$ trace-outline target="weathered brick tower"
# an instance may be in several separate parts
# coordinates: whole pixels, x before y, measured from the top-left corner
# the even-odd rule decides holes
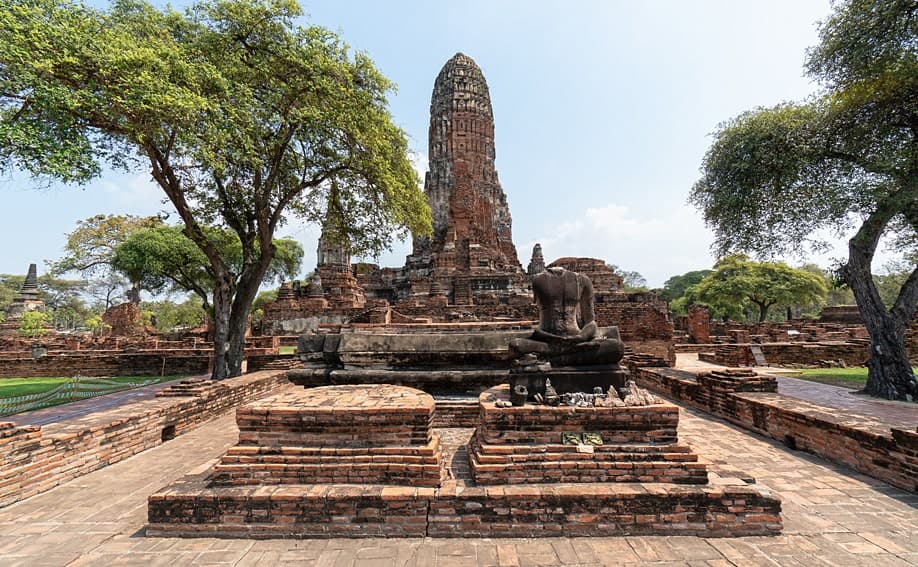
[[[411,278],[420,284],[420,277],[434,278],[460,296],[466,295],[462,282],[451,281],[457,276],[472,276],[476,281],[471,288],[499,292],[513,286],[507,276],[522,273],[511,232],[511,217],[506,197],[500,185],[495,165],[494,121],[488,87],[480,68],[470,57],[459,52],[445,64],[435,81],[430,108],[429,149],[429,168],[425,180],[425,189],[433,216],[433,234],[431,238],[415,238],[413,253],[405,264]],[[505,276],[487,283],[481,278],[492,274]]]

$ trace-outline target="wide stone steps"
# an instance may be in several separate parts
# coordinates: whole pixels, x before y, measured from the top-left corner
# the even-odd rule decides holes
[[[433,435],[429,443],[423,446],[403,447],[324,448],[318,447],[263,447],[237,446],[230,448],[214,468],[213,481],[215,485],[232,486],[240,485],[279,484],[348,483],[392,484],[438,487],[443,479],[446,470],[441,466],[442,450],[438,435]]]
[[[681,484],[706,484],[708,480],[706,465],[698,462],[697,456],[687,446],[672,445],[663,447],[607,446],[591,446],[592,452],[577,452],[579,447],[570,445],[514,446],[508,451],[506,446],[483,445],[474,440],[470,447],[469,457],[472,473],[477,483],[483,485],[571,482],[659,482]]]

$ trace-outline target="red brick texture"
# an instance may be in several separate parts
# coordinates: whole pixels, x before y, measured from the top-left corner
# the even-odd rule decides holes
[[[791,446],[852,467],[863,473],[910,491],[918,492],[918,431],[891,427],[868,417],[855,415],[776,393],[775,378],[756,375],[750,371],[744,376],[734,370],[726,381],[723,373],[697,376],[693,373],[666,368],[631,368],[638,383],[679,401],[722,417],[735,424],[783,442]]]
[[[85,417],[44,426],[17,426],[9,422],[0,423],[0,507],[11,504],[98,469],[112,464],[157,445],[235,407],[261,397],[287,382],[282,373],[266,372],[223,381],[200,395],[185,397],[164,397],[132,403]]]
[[[555,407],[529,404],[518,407],[497,407],[495,403],[509,401],[509,387],[503,384],[480,395],[480,421],[469,447],[472,475],[479,485],[505,484],[605,482],[642,482],[704,484],[708,482],[707,471],[687,445],[677,445],[678,407],[668,403],[645,406],[610,407]],[[581,452],[576,445],[562,445],[562,433],[592,432],[601,436],[603,444],[592,447],[592,453]]]
[[[406,484],[416,486],[439,486],[442,476],[440,443],[438,437],[430,432],[435,406],[432,396],[414,389],[390,385],[373,386],[337,386],[287,391],[261,400],[237,410],[236,420],[240,430],[238,446],[232,447],[214,468],[214,483],[220,485],[312,484],[319,483],[336,484],[347,483]]]

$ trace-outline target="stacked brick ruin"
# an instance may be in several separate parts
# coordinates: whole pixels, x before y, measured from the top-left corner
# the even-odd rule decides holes
[[[708,485],[707,471],[686,446],[676,444],[677,407],[659,402],[640,408],[496,407],[491,396],[509,404],[507,385],[481,394],[481,440],[462,447],[473,456],[471,478],[458,463],[463,453],[441,451],[436,432],[430,431],[435,405],[432,397],[419,391],[391,386],[333,386],[285,392],[238,410],[240,441],[210,471],[187,476],[149,496],[147,536],[218,537],[523,537],[648,534],[726,536],[773,535],[781,532],[780,501],[767,491],[736,479]],[[563,434],[581,434],[585,428],[605,443],[588,447],[562,444]],[[475,463],[486,456],[499,463]],[[536,451],[529,456],[520,452],[528,446]],[[453,475],[445,475],[447,458]]]
[[[199,339],[165,340],[150,336],[139,335],[128,337],[49,336],[43,339],[44,356],[35,357],[31,348],[31,341],[19,338],[5,337],[0,340],[0,377],[91,376],[129,376],[196,375],[209,372],[213,351],[213,343]],[[279,357],[280,337],[248,337],[246,341],[244,357],[249,361],[248,369],[252,371],[266,367],[266,363]],[[251,363],[256,360],[260,363],[255,365]]]
[[[430,430],[435,408],[432,396],[412,389],[393,385],[365,386],[355,385],[289,390],[237,410],[236,420],[240,431],[238,444],[230,449],[214,467],[214,484],[221,486],[280,485],[325,483],[388,484],[438,487],[442,481],[440,438]]]
[[[752,347],[757,347],[769,365],[794,367],[835,366],[864,366],[870,355],[870,339],[856,306],[826,307],[818,320],[806,319],[758,323],[711,321],[707,308],[691,306],[687,317],[676,317],[676,342],[685,341],[675,347],[681,352],[698,352],[701,359],[727,366],[755,366],[756,362]],[[918,365],[918,313],[904,336],[906,352],[912,362]]]
[[[4,321],[0,322],[0,335],[17,335],[22,317],[26,313],[32,311],[41,311],[44,307],[44,303],[39,294],[37,276],[37,268],[36,264],[30,264],[28,272],[21,289],[19,293],[13,300],[7,309]]]
[[[678,444],[677,429],[679,419],[677,406],[657,400],[655,404],[639,406],[571,408],[555,408],[544,405],[529,405],[508,408],[497,405],[501,401],[510,401],[509,388],[505,385],[493,388],[481,395],[479,423],[469,448],[473,476],[479,485],[510,484],[616,482],[630,483],[647,482],[703,485],[708,483],[707,468],[686,444]],[[588,432],[601,437],[602,443],[585,452],[576,444],[562,444],[562,435],[570,433],[578,434]]]

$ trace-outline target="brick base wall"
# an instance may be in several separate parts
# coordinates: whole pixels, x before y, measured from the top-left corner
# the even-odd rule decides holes
[[[162,397],[128,404],[85,417],[44,426],[17,426],[10,422],[0,422],[0,507],[6,506],[93,471],[117,462],[155,446],[233,408],[263,396],[288,383],[282,372],[263,372],[223,381],[196,396],[188,397]]]
[[[85,376],[148,376],[171,375],[196,375],[208,373],[212,354],[208,350],[195,353],[177,354],[170,353],[152,354],[134,354],[130,353],[110,354],[77,353],[63,354],[55,354],[39,358],[24,357],[5,359],[0,364],[0,378],[45,377],[67,377],[79,374]]]
[[[201,477],[186,477],[149,497],[147,535],[158,537],[296,538],[331,537],[521,537],[641,535],[687,535],[713,537],[776,535],[781,532],[780,501],[758,488],[745,486],[680,486],[660,484],[604,484],[468,487],[453,490],[376,485],[308,485],[252,488],[209,488]]]
[[[700,360],[726,366],[755,366],[756,362],[751,351],[751,346],[759,346],[768,364],[776,366],[788,366],[811,367],[837,364],[842,361],[846,366],[864,366],[869,358],[869,341],[848,341],[839,342],[800,343],[796,342],[752,344],[728,344],[710,345],[709,352],[701,352],[699,356]]]
[[[682,402],[720,416],[735,424],[783,442],[791,446],[849,466],[863,473],[909,491],[918,492],[918,431],[889,427],[873,419],[817,405],[776,393],[772,381],[751,375],[745,388],[740,377],[733,386],[707,377],[697,377],[693,373],[666,368],[633,368],[632,373],[639,384]]]

